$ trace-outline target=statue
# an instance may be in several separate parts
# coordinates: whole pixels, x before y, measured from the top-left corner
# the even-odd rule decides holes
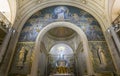
[[[106,59],[104,53],[104,52],[101,46],[99,46],[98,49],[98,55],[100,62],[100,63],[102,66],[106,66]]]
[[[18,61],[17,66],[19,67],[23,67],[23,65],[25,58],[24,59],[25,55],[25,49],[26,48],[22,47],[19,53]]]
[[[59,62],[58,60],[57,72],[57,73],[61,74],[68,73],[68,68],[67,70],[66,62],[64,60],[60,60]]]

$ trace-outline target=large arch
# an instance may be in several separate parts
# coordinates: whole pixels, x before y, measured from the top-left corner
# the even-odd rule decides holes
[[[58,0],[57,1],[51,2],[47,1],[49,2],[44,2],[40,4],[36,4],[36,5],[25,12],[24,11],[23,15],[19,21],[20,22],[17,22],[14,24],[16,29],[17,29],[19,33],[22,29],[22,28],[27,20],[36,12],[43,9],[51,6],[60,5],[65,5],[72,6],[82,9],[86,11],[96,18],[97,21],[99,22],[102,29],[104,31],[107,29],[105,28],[106,24],[101,15],[101,13],[100,15],[97,11],[90,7],[86,6],[86,4],[82,4],[81,2],[81,4],[77,2],[73,1],[66,1],[66,2],[59,0],[61,1]],[[17,24],[18,24],[20,25],[16,27]]]
[[[38,62],[40,51],[40,47],[41,43],[40,45],[41,42],[43,37],[46,33],[47,32],[51,29],[57,27],[66,27],[71,29],[78,33],[78,35],[80,35],[83,45],[83,47],[84,53],[86,58],[85,58],[87,66],[87,71],[89,76],[90,75],[94,74],[94,73],[92,65],[90,58],[88,42],[87,38],[84,32],[78,27],[76,25],[69,22],[54,22],[49,24],[41,30],[36,40],[35,46],[33,54],[33,61],[32,65],[31,72],[30,76],[37,76]]]

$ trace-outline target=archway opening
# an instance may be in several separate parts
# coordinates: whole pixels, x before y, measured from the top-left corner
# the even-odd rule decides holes
[[[38,66],[40,67],[38,68],[40,72],[43,72],[39,74],[41,75],[39,76],[53,76],[60,75],[65,76],[63,75],[75,76],[79,76],[83,74],[87,68],[86,67],[86,61],[80,60],[80,64],[75,64],[78,63],[78,59],[84,56],[86,55],[83,53],[83,49],[80,49],[84,47],[79,45],[82,45],[81,38],[77,33],[77,32],[70,28],[62,26],[63,27],[58,26],[60,27],[55,27],[47,31],[44,35],[42,39],[40,48],[43,48],[41,49],[40,49],[42,53],[40,54],[42,54],[40,58]],[[84,67],[85,69],[82,69],[83,67],[81,67],[84,61],[84,64],[85,62]],[[83,56],[79,56],[80,55],[75,53],[82,53],[83,55]],[[41,64],[43,63],[47,63],[45,65]],[[76,54],[78,57],[75,57]]]
[[[87,74],[93,73],[93,71],[91,63],[88,54],[89,56],[87,38],[83,31],[80,28],[73,24],[68,22],[55,22],[48,25],[42,30],[41,31],[38,36],[36,41],[35,52],[35,58],[33,62],[33,66],[32,70],[33,70],[31,75],[49,76],[50,75],[60,75],[79,76]],[[56,52],[58,48],[60,52],[64,54],[58,54],[57,57],[53,56],[52,52],[54,52],[50,50],[53,50],[53,46],[54,47],[57,46],[56,50]],[[61,50],[65,50],[65,48],[68,48],[69,46],[69,49],[67,49],[69,52],[69,53],[66,51],[66,53],[62,51],[60,51]],[[65,59],[65,56],[67,57],[68,55],[64,55],[66,54],[69,54],[69,57]],[[37,73],[36,74],[35,69],[38,71],[39,69],[39,73]],[[72,49],[70,55],[70,47]],[[42,56],[43,54],[44,56],[44,57]],[[85,59],[85,60],[83,59],[84,57]],[[44,67],[44,72],[43,70]],[[69,63],[69,67],[68,65]],[[34,71],[33,69],[34,67]],[[60,63],[57,63],[58,62]]]

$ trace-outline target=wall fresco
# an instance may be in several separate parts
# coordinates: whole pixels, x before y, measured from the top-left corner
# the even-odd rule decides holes
[[[12,75],[13,76],[18,74],[25,75],[30,73],[32,61],[32,54],[34,46],[34,43],[18,43],[16,49],[16,50],[13,61],[12,62],[12,63],[9,75],[11,76]]]
[[[109,50],[107,46],[106,42],[102,41],[104,42],[98,42],[94,41],[96,42],[89,42],[90,49],[91,51],[90,50],[91,54],[91,57],[94,69],[94,71],[98,73],[102,73],[106,72],[107,73],[111,73],[109,72],[113,73],[114,69],[113,62],[112,64],[112,59],[110,55]]]
[[[19,40],[20,42],[35,41],[38,34],[42,28],[43,28],[48,24],[54,22],[60,21],[62,21],[60,20],[69,22],[73,23],[82,29],[85,33],[89,41],[101,41],[105,40],[101,29],[99,24],[95,18],[87,12],[82,10],[75,7],[67,6],[51,6],[53,7],[49,7],[39,11],[31,16],[28,20],[24,25],[23,30],[22,28],[21,34]]]

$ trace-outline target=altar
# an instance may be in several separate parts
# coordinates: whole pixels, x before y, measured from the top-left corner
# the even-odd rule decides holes
[[[74,76],[74,75],[71,71],[71,69],[65,64],[67,64],[65,60],[60,60],[59,59],[58,64],[54,70],[54,73],[52,73],[48,76]]]
[[[49,75],[52,76],[75,76],[72,74],[52,74],[54,75]]]

